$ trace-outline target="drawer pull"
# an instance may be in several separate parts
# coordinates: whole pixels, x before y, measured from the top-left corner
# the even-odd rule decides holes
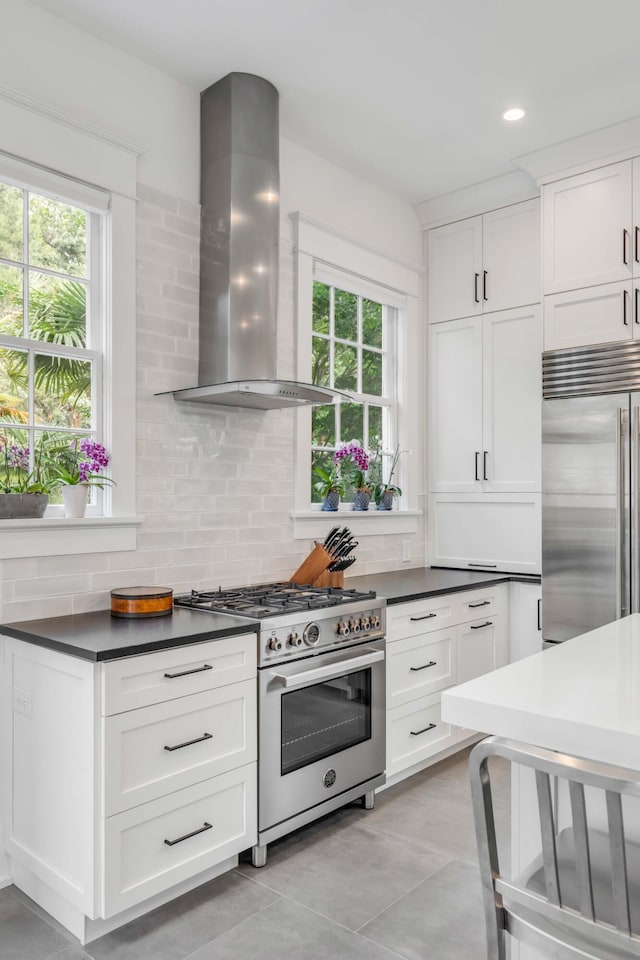
[[[208,671],[213,669],[212,665],[206,664],[204,666],[176,673],[165,673],[164,676],[165,678],[170,679],[178,678],[196,673]]]
[[[410,667],[410,671],[415,672],[417,672],[428,668],[437,665],[437,661],[432,661],[424,665],[417,667]]]
[[[435,723],[431,723],[426,727],[417,731],[410,731],[411,736],[418,736],[433,729],[437,726]]]
[[[212,829],[212,824],[205,822],[202,827],[181,837],[171,840],[165,839],[164,844],[171,846],[175,845],[209,830]]]
[[[497,566],[497,564],[493,564],[476,562],[469,562],[467,566],[474,567],[478,567],[495,569]]]
[[[212,738],[213,735],[205,732],[203,736],[172,746],[164,745],[164,750],[171,752],[178,750],[183,748]]]
[[[481,624],[475,625],[471,625],[470,628],[471,630],[475,630],[484,628],[488,626],[492,626],[493,622],[488,621],[486,622]]]
[[[468,603],[468,607],[471,608],[475,608],[482,607],[486,605],[490,605],[491,601],[487,600],[484,601],[475,603]]]
[[[429,614],[421,616],[410,617],[410,621],[419,621],[423,620],[437,617],[437,613],[429,613]]]

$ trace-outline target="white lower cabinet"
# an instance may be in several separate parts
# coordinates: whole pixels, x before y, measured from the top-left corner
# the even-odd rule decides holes
[[[504,583],[387,607],[387,777],[396,780],[438,758],[458,743],[474,735],[475,731],[458,729],[442,722],[440,715],[440,696],[444,689],[508,663],[508,584]],[[440,628],[441,621],[433,614],[441,614],[448,624],[444,630]]]
[[[247,634],[98,664],[4,637],[6,667],[0,699],[6,706],[7,762],[1,778],[6,785],[8,835],[6,842],[14,882],[84,943],[233,866],[238,853],[257,842],[256,635]]]

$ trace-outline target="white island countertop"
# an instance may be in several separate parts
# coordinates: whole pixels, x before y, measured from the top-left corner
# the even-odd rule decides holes
[[[588,758],[640,769],[640,614],[634,614],[552,648],[455,687],[442,694],[442,719],[453,724]]]

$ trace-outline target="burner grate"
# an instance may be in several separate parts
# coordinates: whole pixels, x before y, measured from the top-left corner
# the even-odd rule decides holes
[[[375,599],[375,591],[365,592],[349,589],[330,587],[315,587],[307,585],[286,582],[264,584],[239,588],[192,590],[191,593],[177,596],[174,601],[178,605],[213,612],[225,612],[257,618],[262,618],[301,611],[326,608],[360,600]]]

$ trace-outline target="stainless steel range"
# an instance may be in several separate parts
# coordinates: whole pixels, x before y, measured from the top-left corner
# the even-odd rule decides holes
[[[373,807],[375,788],[385,782],[385,601],[374,594],[334,588],[318,588],[289,583],[275,583],[231,590],[197,591],[174,598],[176,604],[202,610],[244,616],[261,621],[258,639],[259,793],[258,842],[251,853],[254,867],[266,864],[267,843],[353,800],[362,798],[366,808]]]

